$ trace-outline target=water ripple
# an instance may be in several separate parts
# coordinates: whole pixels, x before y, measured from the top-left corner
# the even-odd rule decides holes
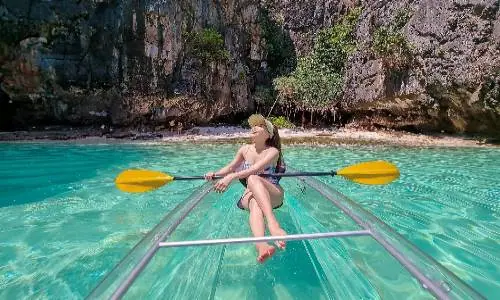
[[[232,159],[237,145],[85,145],[41,144],[1,144],[0,181],[0,298],[16,299],[59,295],[66,298],[83,298],[108,271],[169,211],[201,185],[201,181],[175,182],[154,192],[134,195],[122,193],[114,188],[113,178],[126,168],[143,168],[159,170],[174,175],[199,175],[219,168]],[[295,168],[308,171],[335,170],[361,161],[385,159],[393,162],[401,169],[401,178],[391,184],[382,186],[358,185],[338,177],[319,178],[352,199],[387,223],[488,298],[494,299],[500,287],[498,277],[500,273],[500,187],[500,149],[416,149],[381,147],[328,147],[292,146],[284,148],[285,160]],[[348,254],[345,245],[325,242],[290,244],[292,251],[276,258],[276,264],[258,269],[254,263],[254,252],[245,246],[226,247],[222,269],[217,268],[221,249],[169,252],[155,266],[155,271],[167,273],[168,285],[180,295],[199,278],[198,286],[208,292],[192,291],[193,296],[209,297],[214,285],[219,286],[214,297],[223,297],[232,292],[251,299],[273,295],[283,299],[309,291],[313,298],[326,298],[330,295],[345,296],[362,295],[366,298],[396,298],[414,285],[393,266],[385,268],[370,254],[374,246],[361,241],[350,244]],[[235,236],[248,236],[247,216],[236,210],[234,204],[242,188],[236,185],[231,192],[204,204],[178,232],[177,239]],[[286,229],[294,231],[299,224],[309,230],[319,230],[332,226],[339,230],[357,230],[356,225],[340,213],[336,213],[326,201],[289,201],[278,213],[278,217],[285,220]],[[165,268],[165,262],[187,272],[183,283],[172,281]],[[330,288],[311,278],[333,278],[341,286],[352,288],[353,294]],[[200,268],[208,272],[220,271],[220,280],[230,282],[234,288],[230,289],[199,272]],[[167,294],[165,282],[151,281],[151,285]],[[319,250],[326,256],[314,258],[314,252]],[[366,272],[371,279],[367,281],[359,272]],[[284,185],[291,185],[292,179],[283,179]],[[314,259],[319,269],[310,269]],[[311,214],[301,214],[300,206]],[[209,209],[212,218],[204,218]],[[192,267],[185,258],[191,258]],[[301,257],[309,257],[306,263]]]

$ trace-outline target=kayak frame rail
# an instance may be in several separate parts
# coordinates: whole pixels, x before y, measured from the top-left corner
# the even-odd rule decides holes
[[[324,197],[365,230],[369,231],[372,238],[396,259],[413,277],[419,281],[423,288],[430,292],[435,298],[442,300],[447,300],[451,298],[449,294],[450,290],[446,282],[438,282],[434,281],[424,274],[421,269],[414,264],[411,260],[400,251],[397,248],[390,240],[386,238],[379,232],[374,224],[362,220],[350,207],[326,192],[328,188],[324,188],[326,184],[318,180],[313,179],[309,177],[298,176],[298,179],[308,186],[312,188]],[[473,299],[487,299],[473,289],[467,286],[473,294]],[[375,220],[388,227],[390,227],[375,216],[371,215]],[[335,190],[331,189],[337,194],[341,194]],[[359,209],[364,210],[360,206]]]
[[[167,239],[182,222],[197,205],[208,195],[212,188],[205,185],[205,189],[198,194],[194,197],[180,217],[174,222],[163,232],[158,235],[156,239],[157,240],[148,250],[144,255],[137,265],[132,269],[125,279],[121,282],[112,295],[109,299],[121,299],[128,290],[135,280],[140,274],[155,255],[159,248],[159,243]]]
[[[174,222],[160,235],[155,243],[146,253],[135,267],[131,271],[115,290],[110,299],[121,299],[126,292],[160,248],[168,248],[194,246],[205,246],[227,244],[265,242],[285,240],[305,240],[362,236],[370,236],[388,252],[415,278],[422,284],[423,288],[427,290],[438,299],[447,300],[451,298],[445,289],[422,273],[420,269],[412,262],[370,224],[364,221],[351,210],[348,205],[343,204],[332,196],[322,191],[321,182],[302,176],[296,176],[304,183],[318,192],[327,199],[362,228],[362,230],[319,233],[296,234],[281,236],[253,237],[198,240],[164,242],[190,213],[208,194],[212,188],[207,188],[197,195],[180,217]]]

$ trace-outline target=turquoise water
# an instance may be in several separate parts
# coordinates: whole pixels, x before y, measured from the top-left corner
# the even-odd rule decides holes
[[[0,144],[0,175],[4,178],[0,182],[0,298],[80,299],[85,297],[138,241],[170,210],[194,191],[202,182],[176,182],[152,193],[130,195],[119,192],[113,187],[113,179],[121,171],[128,168],[148,168],[179,175],[201,174],[227,163],[237,147],[233,145],[133,145],[27,144]],[[337,178],[321,178],[387,223],[486,297],[493,298],[500,290],[499,202],[500,196],[500,149],[415,149],[380,147],[288,147],[284,149],[288,163],[301,170],[330,170],[365,160],[386,159],[397,164],[403,174],[398,181],[386,186],[362,186]],[[130,299],[146,294],[151,297],[171,295],[223,299],[231,292],[251,299],[274,298],[284,299],[310,297],[321,299],[335,298],[396,299],[403,297],[429,298],[409,275],[380,248],[363,236],[341,240],[290,242],[286,252],[280,253],[264,266],[256,265],[254,249],[249,245],[220,246],[170,250],[162,249],[128,293]],[[250,234],[246,221],[248,216],[235,208],[234,202],[242,187],[235,185],[223,195],[212,194],[179,228],[173,236],[173,240],[243,236]],[[286,204],[277,215],[289,233],[329,230],[355,230],[357,226],[337,212],[325,208],[313,194],[300,195],[292,178],[282,182],[290,191]]]

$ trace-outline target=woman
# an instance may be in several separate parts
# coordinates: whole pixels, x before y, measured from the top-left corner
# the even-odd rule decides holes
[[[251,134],[252,144],[242,146],[237,152],[234,160],[218,171],[205,174],[206,180],[212,180],[214,176],[225,176],[215,184],[214,189],[218,192],[224,192],[234,179],[239,179],[246,189],[236,205],[241,209],[250,211],[249,221],[252,232],[255,237],[263,237],[265,233],[265,217],[269,231],[274,236],[282,236],[287,234],[281,227],[272,210],[278,208],[283,204],[284,194],[283,188],[279,185],[280,176],[260,176],[256,174],[265,173],[284,173],[284,167],[281,149],[281,144],[277,129],[271,122],[265,119],[261,114],[251,115],[248,121],[251,128]],[[256,243],[258,254],[257,261],[261,263],[274,254],[276,248],[265,242]],[[277,241],[276,245],[281,249],[285,249],[285,241]]]

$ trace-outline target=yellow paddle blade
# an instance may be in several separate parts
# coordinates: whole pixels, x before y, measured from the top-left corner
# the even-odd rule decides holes
[[[382,184],[386,184],[398,178],[400,174],[399,170],[394,164],[384,161],[370,161],[349,166],[338,171],[337,170],[337,174],[358,183],[372,185]]]
[[[174,180],[174,177],[171,176],[158,171],[142,170],[126,170],[119,174],[115,180],[116,187],[124,192],[137,193],[150,191],[158,188]]]

